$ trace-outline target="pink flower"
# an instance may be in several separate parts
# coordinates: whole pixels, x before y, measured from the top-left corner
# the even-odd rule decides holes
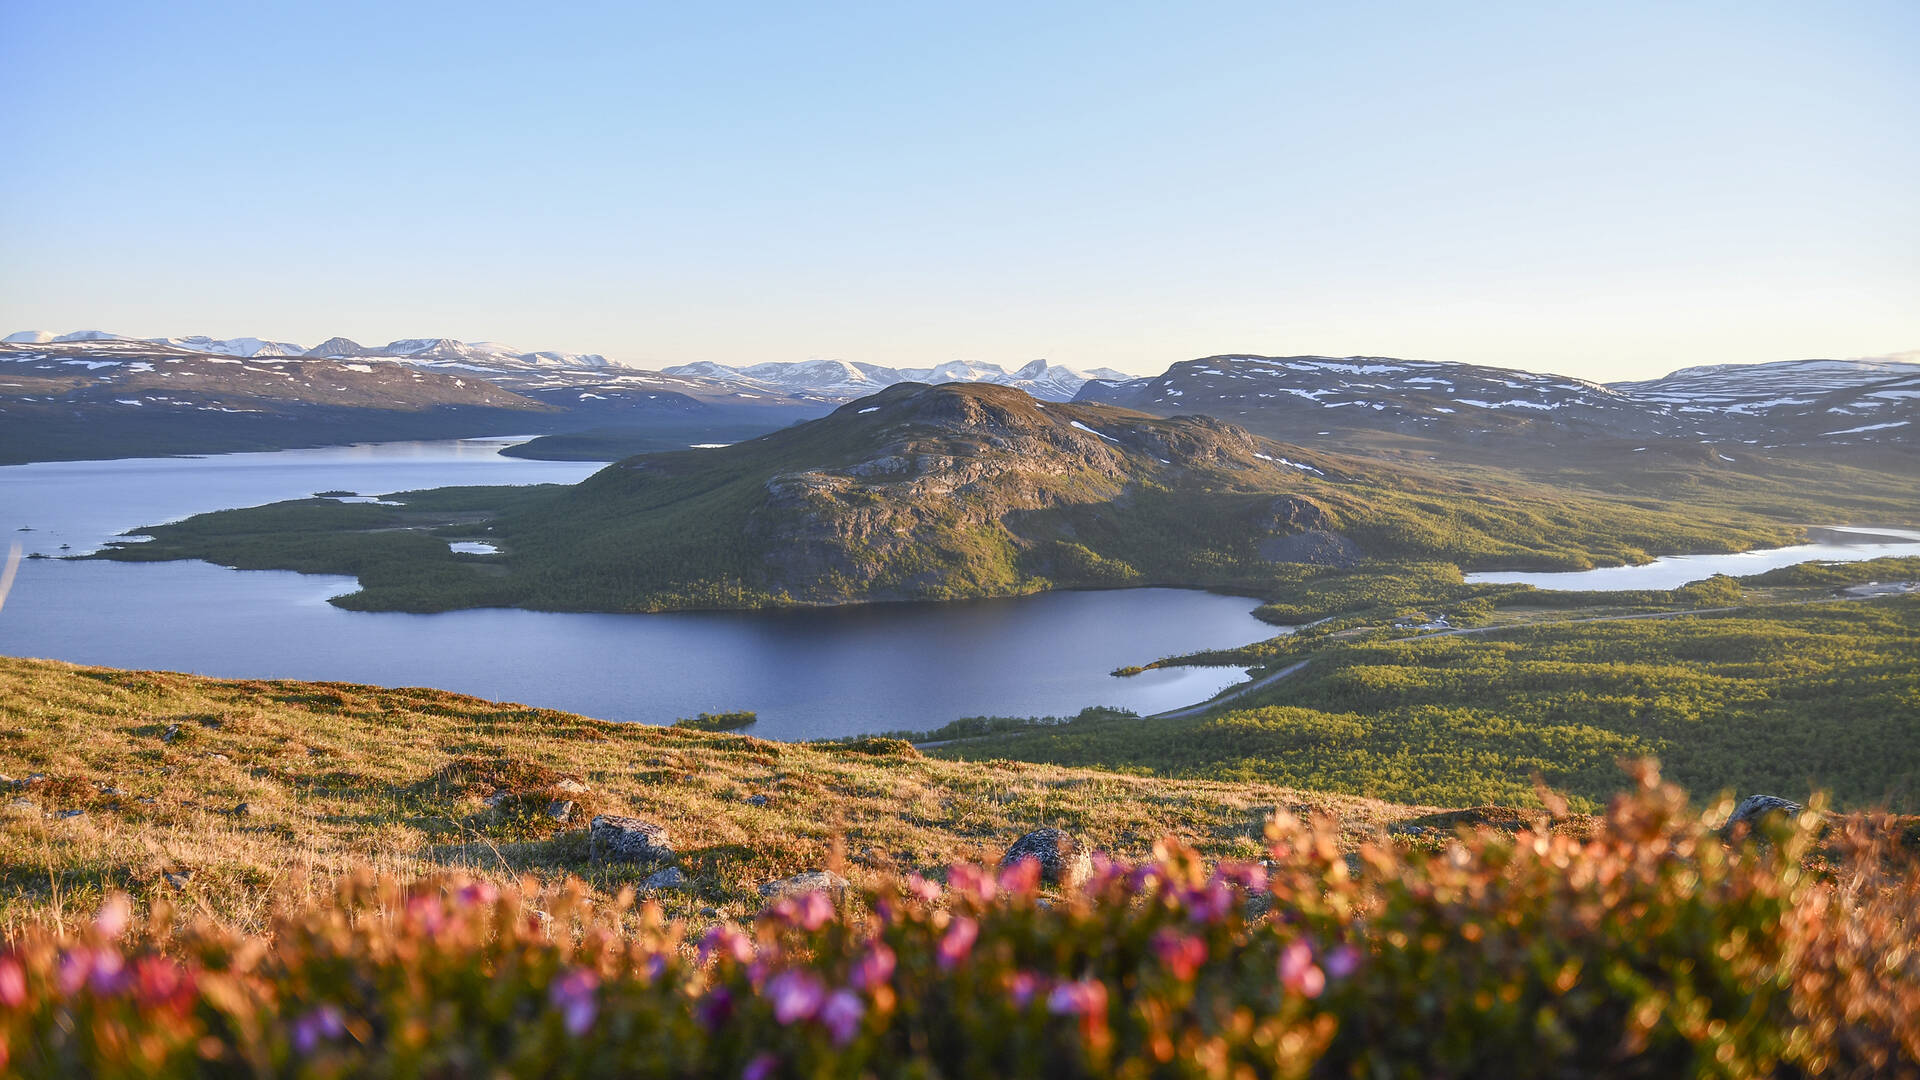
[[[63,995],[72,995],[85,985],[91,969],[91,956],[86,950],[68,950],[61,954],[55,974],[55,982]]]
[[[1303,941],[1295,940],[1283,949],[1278,965],[1278,972],[1281,982],[1288,990],[1315,999],[1325,988],[1325,974],[1314,962],[1312,949]]]
[[[1127,868],[1122,864],[1115,861],[1104,851],[1096,851],[1091,855],[1092,871],[1084,889],[1090,894],[1105,891],[1114,881],[1127,876]]]
[[[1206,944],[1196,937],[1170,929],[1162,929],[1153,936],[1153,949],[1161,962],[1175,978],[1183,981],[1192,979],[1209,956]]]
[[[931,904],[939,899],[943,889],[938,883],[927,880],[917,873],[910,873],[906,879],[906,884],[909,894],[922,902]]]
[[[857,995],[845,988],[833,992],[827,999],[819,1014],[820,1022],[827,1028],[835,1045],[844,1046],[858,1033],[865,1010],[864,1004]]]
[[[948,885],[957,894],[968,897],[982,905],[991,902],[998,891],[995,879],[983,869],[969,864],[954,864],[949,870]]]
[[[752,940],[745,934],[730,926],[717,925],[707,931],[698,949],[699,961],[703,965],[714,955],[728,956],[740,963],[748,963],[754,958],[754,946]]]
[[[731,992],[725,987],[716,987],[695,1003],[695,1018],[710,1031],[719,1030],[733,1015],[733,1000]]]
[[[464,906],[493,905],[498,900],[498,890],[493,884],[483,882],[465,884],[455,894],[455,900]]]
[[[584,1034],[592,1025],[597,1013],[597,990],[600,978],[592,971],[581,968],[572,968],[555,980],[549,987],[550,1003],[561,1012],[564,1026],[569,1033],[577,1037]]]
[[[773,1075],[779,1064],[779,1059],[773,1054],[769,1052],[762,1052],[754,1057],[743,1070],[741,1076],[743,1080],[766,1080]]]
[[[796,897],[794,901],[795,913],[792,923],[809,932],[817,931],[833,918],[834,910],[832,901],[824,891],[813,890]]]
[[[127,897],[116,894],[108,899],[96,915],[95,927],[100,934],[109,939],[121,936],[130,924],[131,910]]]
[[[805,971],[789,970],[776,975],[768,982],[765,993],[772,1002],[776,1019],[784,1026],[813,1018],[819,1011],[826,997],[825,987],[817,976]]]
[[[1107,1006],[1107,993],[1104,984],[1096,980],[1089,979],[1079,981],[1061,983],[1052,990],[1047,999],[1048,1011],[1056,1015],[1092,1016],[1104,1012]]]
[[[896,967],[896,956],[893,950],[882,941],[874,941],[855,963],[852,970],[850,981],[857,989],[870,990],[887,983],[891,978]]]
[[[967,957],[977,940],[979,929],[978,924],[974,919],[964,916],[955,916],[937,947],[937,961],[943,969],[951,969]]]
[[[19,1008],[24,1005],[26,998],[26,982],[24,968],[13,956],[2,956],[0,960],[0,1004],[12,1008]]]
[[[1026,895],[1035,891],[1041,879],[1042,871],[1039,859],[1029,856],[1002,867],[998,873],[997,884],[1000,889],[1014,895]]]

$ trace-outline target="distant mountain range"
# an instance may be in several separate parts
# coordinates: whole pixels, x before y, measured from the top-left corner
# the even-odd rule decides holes
[[[772,389],[791,394],[842,400],[865,396],[886,387],[908,382],[932,384],[985,383],[1014,387],[1042,400],[1069,401],[1087,383],[1094,380],[1121,381],[1131,377],[1107,367],[1084,373],[1038,359],[1010,373],[997,364],[955,361],[928,368],[896,368],[835,360],[801,362],[769,362],[741,368],[707,362],[665,368],[664,373]]]
[[[36,453],[35,446],[74,443],[53,456],[95,456],[99,432],[130,426],[134,407],[147,409],[137,427],[147,439],[162,412],[192,411],[202,432],[243,423],[228,417],[320,407],[406,413],[475,408],[517,410],[528,419],[510,430],[573,434],[572,441],[528,450],[564,456],[607,456],[750,436],[824,413],[836,405],[906,383],[989,383],[1016,389],[1043,401],[1112,404],[1159,416],[1211,415],[1276,439],[1316,441],[1369,432],[1439,444],[1571,448],[1594,438],[1778,447],[1916,447],[1920,354],[1849,360],[1808,360],[1686,368],[1659,379],[1608,384],[1482,365],[1375,357],[1223,355],[1176,363],[1159,375],[1137,378],[1107,368],[1079,371],[1037,360],[1017,369],[958,361],[921,369],[825,360],[732,366],[702,361],[649,372],[593,354],[523,350],[499,343],[416,337],[369,347],[339,336],[312,347],[251,337],[137,339],[91,330],[69,333],[21,332],[0,340],[0,417],[14,422],[16,448],[0,447],[0,458]],[[35,418],[72,429],[58,439],[23,424]],[[217,438],[198,449],[236,448]]]
[[[1468,364],[1362,357],[1229,355],[1177,363],[1157,377],[1086,383],[1074,400],[1119,405],[1158,415],[1206,414],[1232,420],[1270,437],[1293,438],[1359,429],[1459,440],[1527,436],[1550,441],[1593,436],[1635,439],[1679,438],[1758,445],[1912,444],[1920,365],[1902,358],[1791,361],[1682,369],[1660,379],[1604,385],[1573,378]]]

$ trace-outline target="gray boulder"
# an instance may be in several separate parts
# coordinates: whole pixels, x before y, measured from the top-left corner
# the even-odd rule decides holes
[[[651,890],[679,889],[686,885],[686,877],[678,867],[668,867],[649,876],[643,883],[644,888]]]
[[[1083,842],[1062,830],[1048,827],[1032,831],[1013,843],[1003,857],[1000,864],[1004,869],[1029,858],[1038,861],[1042,881],[1061,887],[1079,887],[1092,873],[1091,854]]]
[[[1758,794],[1748,796],[1741,800],[1728,820],[1723,831],[1732,832],[1738,827],[1744,827],[1749,831],[1755,828],[1760,820],[1776,812],[1788,817],[1798,815],[1803,809],[1802,805],[1779,797]]]
[[[851,883],[845,878],[831,871],[817,870],[803,873],[763,885],[759,890],[762,896],[771,899],[814,891],[823,891],[836,895],[847,889]]]
[[[614,815],[601,815],[593,818],[589,827],[590,854],[594,861],[648,862],[670,859],[674,853],[666,827],[641,819]]]
[[[548,805],[545,812],[547,816],[557,822],[565,823],[571,819],[575,808],[575,803],[571,800],[553,800]]]

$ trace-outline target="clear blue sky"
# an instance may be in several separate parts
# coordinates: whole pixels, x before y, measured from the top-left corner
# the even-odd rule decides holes
[[[602,4],[232,3],[1,0],[0,328],[284,338],[446,336],[591,351],[650,365],[837,357],[890,364],[1037,358],[1145,372],[1217,352],[1375,354],[1496,363],[1612,380],[1697,363],[1876,354],[1920,348],[1920,2],[1562,3]]]

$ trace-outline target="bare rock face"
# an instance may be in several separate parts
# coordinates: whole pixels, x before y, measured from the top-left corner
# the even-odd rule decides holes
[[[674,855],[666,827],[636,818],[612,815],[600,815],[592,819],[589,828],[590,857],[595,861],[649,862],[669,859]]]
[[[851,885],[846,878],[830,871],[818,870],[806,872],[761,886],[759,891],[763,897],[773,899],[815,891],[823,891],[835,896],[843,892]]]
[[[1766,795],[1751,795],[1741,800],[1722,831],[1730,833],[1741,827],[1748,831],[1753,830],[1761,820],[1776,812],[1791,817],[1799,814],[1804,808],[1799,804],[1782,798]]]
[[[1004,869],[1027,859],[1032,859],[1039,863],[1042,881],[1064,888],[1079,887],[1091,874],[1092,869],[1090,853],[1083,842],[1061,830],[1049,827],[1036,830],[1025,835],[1009,847],[1000,864]]]

